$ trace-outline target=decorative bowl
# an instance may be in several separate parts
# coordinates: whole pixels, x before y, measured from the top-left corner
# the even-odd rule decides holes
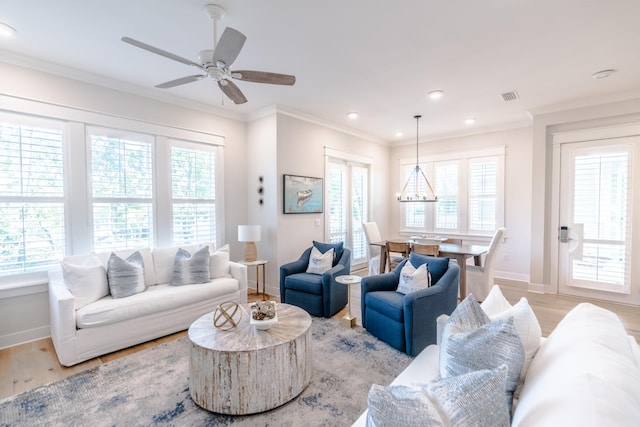
[[[278,318],[276,313],[276,315],[273,319],[257,320],[253,319],[253,317],[250,317],[250,324],[255,326],[257,330],[267,330],[273,325],[278,322]]]

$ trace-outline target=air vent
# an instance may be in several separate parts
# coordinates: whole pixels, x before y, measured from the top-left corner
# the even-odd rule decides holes
[[[518,99],[518,95],[516,91],[510,91],[501,94],[503,101],[507,102],[514,101]]]

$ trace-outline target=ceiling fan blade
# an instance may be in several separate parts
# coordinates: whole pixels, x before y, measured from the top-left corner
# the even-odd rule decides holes
[[[200,80],[206,77],[206,75],[191,75],[193,76],[188,76],[177,79],[160,84],[155,86],[155,87],[164,89],[173,87],[189,83]]]
[[[122,37],[121,40],[126,43],[130,44],[134,46],[179,62],[183,63],[187,65],[194,66],[204,71],[204,69],[201,65],[196,63],[192,61],[171,53],[147,44],[128,37]]]
[[[267,72],[244,70],[238,70],[231,73],[232,78],[235,78],[240,80],[252,82],[285,85],[294,85],[296,78],[295,76],[283,74]]]
[[[227,68],[235,61],[247,38],[240,32],[230,27],[226,27],[216,46],[213,58],[213,63],[222,62]]]
[[[236,104],[242,104],[247,102],[247,100],[243,94],[240,90],[237,85],[232,82],[228,80],[224,80],[219,81],[218,85],[223,92],[228,97]]]

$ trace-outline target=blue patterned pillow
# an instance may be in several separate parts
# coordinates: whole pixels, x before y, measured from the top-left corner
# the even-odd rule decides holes
[[[190,284],[208,283],[210,280],[210,260],[209,247],[205,246],[197,251],[191,256],[187,250],[180,248],[177,252],[174,259],[174,270],[172,279],[170,284],[173,286],[178,286]]]
[[[474,296],[470,294],[454,311],[445,324],[442,341],[440,347],[440,377],[445,378],[484,369],[494,369],[504,364],[508,366],[505,394],[509,409],[511,410],[514,393],[518,385],[525,358],[524,346],[514,325],[512,317],[492,322],[482,309]]]
[[[412,252],[410,255],[409,260],[414,267],[417,268],[422,264],[427,264],[431,275],[432,280],[431,284],[436,284],[445,273],[447,271],[449,263],[449,258],[445,258],[435,257],[418,254]]]
[[[140,252],[136,251],[130,255],[125,259],[118,257],[115,253],[111,253],[107,265],[107,276],[110,293],[113,298],[122,298],[146,291],[147,287],[144,280],[144,263],[143,258]]]
[[[368,401],[367,426],[383,427],[410,426],[478,426],[509,427],[510,417],[504,393],[508,367],[503,365],[493,370],[480,370],[457,376],[437,379],[427,384],[417,384],[413,387],[405,386],[394,386],[384,387],[374,384],[369,392]]]

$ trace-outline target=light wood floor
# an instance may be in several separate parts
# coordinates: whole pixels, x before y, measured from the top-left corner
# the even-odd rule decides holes
[[[99,365],[186,335],[184,331],[93,359],[68,368],[59,364],[50,338],[40,340],[0,350],[0,399],[49,383]],[[640,308],[599,301],[592,301],[571,297],[527,292],[526,285],[521,282],[497,280],[506,298],[514,305],[522,296],[527,298],[541,325],[543,335],[548,336],[562,318],[576,305],[584,301],[591,302],[618,314],[629,334],[635,337],[640,343]],[[357,317],[357,323],[361,326],[360,303],[360,286],[351,285],[351,313]],[[346,308],[334,316],[339,318],[348,312]],[[249,297],[250,302],[255,301],[257,297],[253,293]],[[360,270],[354,274],[367,275],[366,270]],[[269,298],[279,300],[278,296]]]

